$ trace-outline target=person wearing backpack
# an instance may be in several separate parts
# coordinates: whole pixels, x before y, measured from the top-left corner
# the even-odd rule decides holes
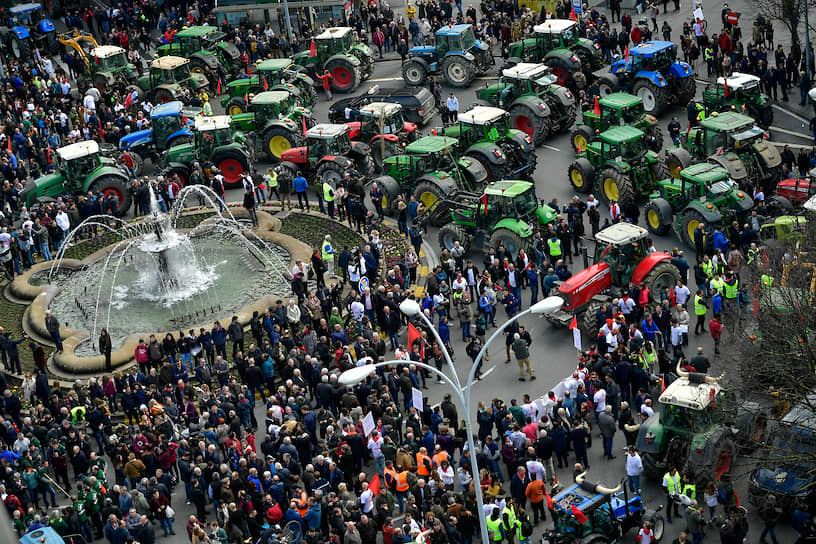
[[[524,509],[520,507],[516,520],[516,534],[519,544],[529,544],[533,529],[533,525],[530,521],[529,517]]]

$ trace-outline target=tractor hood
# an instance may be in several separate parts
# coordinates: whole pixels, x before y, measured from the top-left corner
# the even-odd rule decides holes
[[[549,224],[555,220],[557,215],[551,207],[545,205],[541,205],[535,209],[535,215],[538,221],[538,224],[543,226]]]
[[[192,85],[195,90],[201,90],[209,86],[209,82],[206,76],[202,74],[198,73],[191,73],[191,81]]]
[[[121,138],[119,144],[119,150],[126,150],[137,145],[145,145],[151,143],[153,140],[153,133],[152,129],[146,129],[144,130],[136,131]]]
[[[619,72],[626,72],[626,61],[622,59],[613,62],[610,66],[610,71],[612,74],[616,74]]]
[[[238,60],[240,56],[240,52],[235,45],[229,42],[219,42],[215,45],[221,49],[226,56],[234,61]]]
[[[565,300],[564,309],[570,311],[582,306],[587,303],[596,294],[601,292],[610,287],[612,282],[610,266],[606,263],[597,263],[572,276],[566,281],[559,286],[559,294]]]
[[[34,181],[28,181],[25,185],[20,199],[28,206],[33,205],[41,197],[49,193],[52,187],[58,187],[62,193],[65,178],[60,172],[56,172],[41,177]]]
[[[292,162],[296,164],[300,164],[305,162],[308,154],[308,148],[304,146],[302,147],[297,147],[291,148],[283,152],[281,156],[281,161],[287,161]]]
[[[765,490],[774,494],[797,495],[805,496],[814,482],[814,477],[807,468],[780,465],[772,468],[758,468],[752,476],[752,483]]]
[[[430,56],[435,55],[435,46],[420,46],[412,48],[408,51],[409,55]]]
[[[12,31],[15,35],[17,39],[21,40],[29,38],[30,34],[28,28],[23,26],[16,26],[11,28]]]

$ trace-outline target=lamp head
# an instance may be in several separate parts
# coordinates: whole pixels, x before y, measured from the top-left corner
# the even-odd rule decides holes
[[[410,299],[405,299],[399,306],[400,311],[407,316],[411,317],[419,314],[421,311],[420,305],[414,300]]]
[[[531,313],[539,315],[544,315],[553,313],[563,306],[564,300],[559,296],[550,296],[538,302],[530,308]]]

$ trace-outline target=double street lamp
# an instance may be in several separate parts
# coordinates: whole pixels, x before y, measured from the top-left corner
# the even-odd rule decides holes
[[[485,343],[471,366],[467,381],[463,388],[450,356],[436,328],[421,309],[420,305],[413,299],[407,299],[400,304],[400,311],[409,318],[416,316],[429,328],[439,344],[444,357],[450,369],[450,376],[433,366],[420,362],[410,362],[418,367],[433,373],[451,389],[464,410],[467,439],[471,468],[471,474],[473,479],[483,544],[490,544],[484,509],[484,501],[479,479],[477,458],[470,408],[472,387],[477,370],[491,342],[505,331],[508,326],[528,314],[542,315],[552,313],[561,307],[565,301],[557,296],[550,296],[514,316],[499,327]],[[349,386],[359,383],[372,373],[373,369],[384,366],[406,364],[405,360],[391,360],[353,368],[342,373],[338,379],[339,383]]]

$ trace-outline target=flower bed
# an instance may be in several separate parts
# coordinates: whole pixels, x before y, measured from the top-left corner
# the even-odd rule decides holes
[[[366,242],[360,234],[336,221],[331,220],[327,217],[302,213],[292,212],[286,218],[282,220],[281,233],[300,240],[314,248],[320,248],[326,234],[331,234],[333,246],[338,253],[344,247],[362,247]]]
[[[22,318],[27,306],[13,303],[0,294],[0,324],[6,332],[10,332],[12,340],[22,338],[25,333],[22,327]],[[29,342],[23,342],[18,347],[22,371],[33,371],[35,368],[33,357]],[[50,356],[52,349],[48,347],[44,346],[46,358]]]
[[[409,249],[407,240],[402,235],[398,229],[381,223],[378,228],[382,245],[381,256],[381,261],[382,273],[386,274],[388,270],[399,264]]]

